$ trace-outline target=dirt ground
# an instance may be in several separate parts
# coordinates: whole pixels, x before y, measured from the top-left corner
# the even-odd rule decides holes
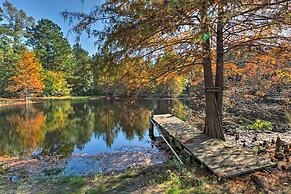
[[[146,167],[132,168],[120,173],[112,173],[105,175],[99,175],[83,177],[65,177],[49,179],[29,179],[14,183],[10,180],[1,180],[0,187],[1,193],[251,193],[291,193],[290,183],[291,179],[290,173],[279,168],[267,169],[243,176],[231,179],[224,180],[220,180],[215,177],[206,169],[196,162],[189,165],[180,166],[176,161],[171,161],[165,164],[160,164]]]

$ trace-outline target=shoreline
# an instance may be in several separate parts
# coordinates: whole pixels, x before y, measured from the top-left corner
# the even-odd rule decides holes
[[[80,99],[97,100],[101,99],[110,100],[153,100],[157,99],[166,100],[172,100],[176,99],[181,100],[188,100],[195,99],[195,97],[150,97],[152,96],[144,97],[133,97],[127,96],[129,97],[121,96],[123,97],[115,96],[63,96],[59,97],[57,96],[53,96],[51,97],[33,97],[26,100],[23,98],[0,98],[0,107],[12,106],[30,104],[38,103],[42,101],[55,100],[73,100]]]
[[[60,172],[61,166],[56,165],[59,159],[62,162],[68,159],[46,157],[38,159],[25,160],[20,160],[16,158],[11,158],[12,165],[9,165],[9,158],[2,158],[2,162],[7,163],[1,167],[12,166],[8,169],[2,168],[2,175],[0,172],[0,191],[11,191],[11,193],[17,191],[31,193],[41,190],[51,193],[56,190],[62,193],[73,193],[77,192],[86,193],[121,193],[125,191],[136,191],[140,193],[168,193],[174,188],[178,191],[183,191],[183,193],[212,193],[213,189],[219,193],[243,193],[246,189],[252,193],[260,193],[261,188],[257,189],[258,185],[263,185],[263,189],[273,192],[279,191],[286,194],[290,189],[288,183],[290,168],[287,159],[279,160],[275,160],[275,144],[268,141],[268,145],[264,151],[257,151],[257,154],[262,155],[277,162],[277,167],[271,168],[267,168],[266,171],[256,171],[220,182],[211,172],[196,161],[192,159],[186,160],[186,155],[181,152],[181,156],[185,158],[185,164],[181,165],[174,159],[169,156],[169,160],[163,163],[155,163],[143,165],[130,165],[123,169],[116,171],[112,171],[105,173],[98,172],[86,175],[57,176]],[[22,172],[33,172],[39,175],[38,169],[43,170],[48,175],[44,177],[34,176],[27,175]],[[75,158],[80,159],[87,157],[82,155],[76,155]],[[28,171],[20,166],[31,166]],[[120,162],[119,155],[117,155],[116,164]],[[99,160],[94,157],[90,157],[91,160]],[[107,165],[108,158],[103,158]],[[182,186],[180,182],[186,183]],[[187,171],[187,177],[184,176]],[[111,157],[112,153],[107,156]],[[48,164],[52,165],[49,168]],[[235,186],[240,184],[240,187]]]
[[[54,100],[66,100],[83,99],[88,99],[91,97],[87,96],[67,96],[60,97],[57,96],[53,97],[33,97],[26,100],[23,98],[0,98],[0,107],[12,106],[21,105],[29,104],[40,103],[41,101]]]

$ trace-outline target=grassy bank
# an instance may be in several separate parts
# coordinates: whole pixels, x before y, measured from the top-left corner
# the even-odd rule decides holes
[[[99,174],[99,175],[84,177],[66,177],[46,179],[29,180],[20,180],[13,183],[11,180],[0,180],[0,189],[1,193],[85,193],[89,194],[110,193],[167,193],[171,194],[186,193],[202,194],[207,193],[264,193],[266,190],[277,193],[287,193],[291,191],[290,187],[287,182],[287,174],[277,169],[273,169],[271,174],[267,172],[258,172],[232,179],[226,180],[219,180],[199,164],[195,162],[182,166],[175,161],[171,161],[165,164],[161,164],[148,167],[140,167],[129,169],[121,173],[112,173],[105,175]],[[260,186],[253,180],[261,179],[268,183],[265,188]]]
[[[189,168],[178,166],[170,162],[164,165],[157,165],[149,167],[137,168],[129,169],[122,173],[111,173],[107,175],[98,175],[86,177],[65,177],[49,179],[25,180],[17,181],[15,184],[8,180],[1,180],[0,190],[5,193],[91,193],[89,194],[98,193],[177,193],[215,193],[210,190],[218,190],[217,185],[217,180],[210,175],[199,179],[196,173],[196,168]]]

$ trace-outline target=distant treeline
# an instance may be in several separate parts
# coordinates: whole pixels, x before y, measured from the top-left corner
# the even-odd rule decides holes
[[[188,81],[191,75],[187,76],[173,75],[168,75],[160,81],[156,81],[160,78],[153,77],[153,72],[157,71],[155,68],[150,66],[150,62],[143,59],[129,58],[122,62],[118,62],[110,53],[105,51],[96,53],[92,56],[77,43],[72,47],[59,26],[49,19],[42,19],[36,22],[33,17],[29,17],[23,10],[18,9],[6,0],[0,8],[0,97],[19,97],[42,96],[92,95],[103,95],[126,96],[138,95],[147,96],[178,96],[187,90]]]

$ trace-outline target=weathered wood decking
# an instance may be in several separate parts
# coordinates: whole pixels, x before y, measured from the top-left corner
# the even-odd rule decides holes
[[[164,114],[162,115],[154,115],[153,121],[165,135],[172,137],[177,141],[183,145],[187,150],[193,154],[193,156],[206,166],[216,175],[223,178],[228,178],[240,175],[265,168],[275,166],[275,164],[271,162],[267,159],[262,157],[257,156],[252,150],[237,147],[221,140],[213,139],[208,136],[204,134],[196,128],[185,122],[169,114]]]

